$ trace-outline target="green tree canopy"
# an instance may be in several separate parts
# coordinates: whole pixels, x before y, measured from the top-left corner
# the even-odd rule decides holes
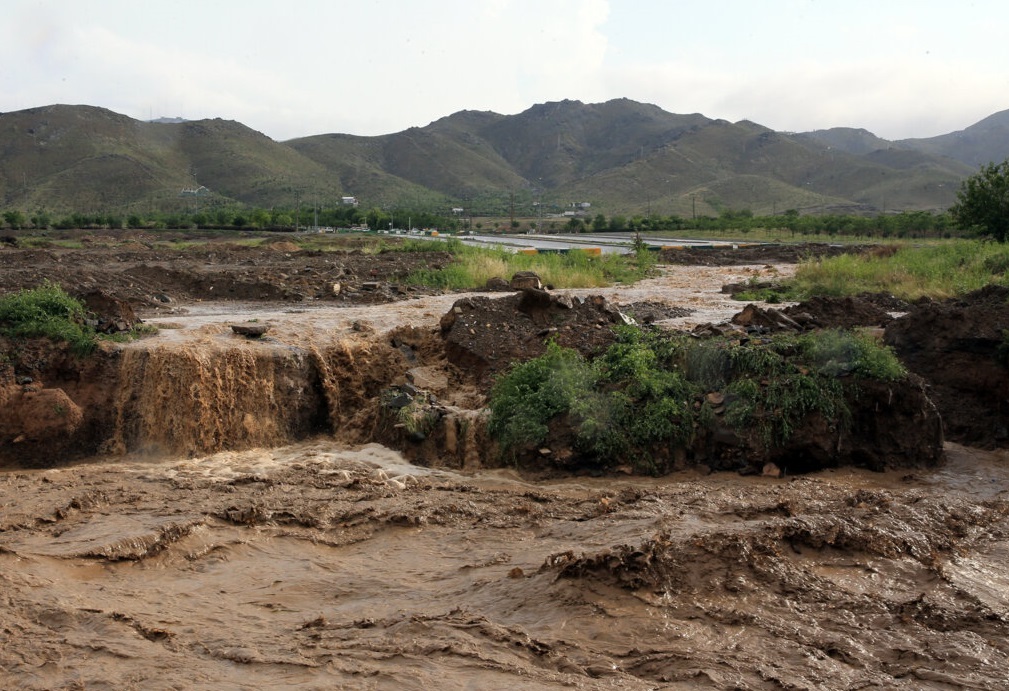
[[[999,164],[991,163],[981,168],[979,172],[963,182],[957,194],[957,201],[950,209],[950,213],[955,223],[965,230],[970,229],[1001,242],[1009,241],[1009,159]]]

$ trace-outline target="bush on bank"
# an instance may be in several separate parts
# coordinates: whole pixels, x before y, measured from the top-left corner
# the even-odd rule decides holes
[[[47,338],[54,341],[68,343],[75,354],[84,355],[93,351],[96,343],[96,336],[93,329],[89,328],[86,321],[86,310],[83,304],[70,296],[58,285],[47,282],[36,289],[25,289],[0,297],[0,334],[13,338]]]
[[[496,382],[490,396],[489,431],[513,462],[534,456],[541,446],[568,444],[572,460],[580,465],[605,469],[628,463],[638,472],[662,473],[670,469],[675,450],[688,448],[724,422],[742,438],[754,438],[766,449],[785,444],[811,414],[842,428],[850,423],[849,397],[861,380],[898,381],[907,374],[891,350],[863,332],[832,330],[799,335],[779,335],[758,340],[721,339],[697,340],[685,334],[668,334],[628,327],[619,330],[618,341],[601,356],[590,362],[575,351],[551,343],[543,356],[517,364]]]

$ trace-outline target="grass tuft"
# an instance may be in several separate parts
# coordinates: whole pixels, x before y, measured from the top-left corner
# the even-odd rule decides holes
[[[81,302],[69,296],[59,285],[47,282],[38,288],[21,290],[15,293],[0,297],[0,332],[9,337],[20,338],[44,337],[56,341],[67,342],[76,354],[85,355],[93,351],[96,343],[94,332],[85,325],[86,309]]]

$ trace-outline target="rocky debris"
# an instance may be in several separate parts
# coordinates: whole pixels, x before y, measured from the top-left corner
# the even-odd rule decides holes
[[[828,328],[850,329],[857,327],[883,327],[894,318],[886,311],[867,298],[849,297],[814,297],[795,305],[780,309],[748,304],[730,321],[750,332],[764,333],[782,331],[798,332]]]
[[[650,324],[667,320],[685,317],[695,313],[693,309],[652,301],[641,301],[621,306],[620,310],[642,324]]]
[[[691,336],[698,338],[705,338],[726,336],[733,334],[744,335],[746,332],[746,328],[729,322],[718,324],[709,322],[707,323],[699,324],[690,332]]]
[[[984,447],[1009,447],[1009,312],[1009,287],[990,286],[962,297],[943,301],[922,300],[912,306],[907,314],[890,322],[886,327],[884,341],[893,348],[906,366],[927,381],[930,394],[943,416],[947,438],[955,442]]]
[[[250,339],[256,339],[261,337],[269,331],[269,324],[232,324],[230,327],[235,335],[243,336]]]
[[[741,312],[733,316],[732,323],[743,327],[747,332],[766,333],[780,331],[791,331],[798,332],[803,330],[803,326],[795,320],[774,308],[763,308],[753,304],[748,304]]]
[[[128,302],[101,290],[94,290],[83,295],[79,298],[90,314],[96,331],[107,334],[130,331],[141,321],[136,315],[132,307]]]

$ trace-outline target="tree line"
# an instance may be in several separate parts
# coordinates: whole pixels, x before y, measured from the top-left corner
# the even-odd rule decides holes
[[[423,210],[372,209],[364,210],[354,207],[342,206],[314,209],[277,207],[270,209],[225,207],[189,212],[160,212],[120,214],[112,212],[73,212],[58,216],[42,209],[29,215],[19,210],[5,210],[0,215],[4,227],[17,230],[26,229],[44,230],[49,229],[236,229],[292,231],[314,227],[352,228],[366,226],[372,230],[408,227],[454,229],[461,227],[463,221],[450,215]]]
[[[1003,242],[1009,240],[1009,162],[1009,158],[1004,163],[983,165],[979,172],[964,181],[957,193],[957,202],[946,212],[909,211],[871,216],[830,214],[802,215],[795,208],[772,216],[757,216],[748,210],[724,210],[716,217],[704,216],[688,219],[674,215],[616,215],[574,216],[566,219],[526,220],[526,228],[542,232],[663,231],[696,230],[703,232],[731,231],[744,233],[757,229],[788,231],[793,235],[839,235],[861,237],[950,237],[954,235],[975,235]],[[312,226],[347,228],[366,226],[373,230],[401,228],[436,228],[450,231],[465,228],[484,229],[484,223],[469,216],[461,218],[453,212],[440,213],[425,209],[361,208],[341,205],[327,208],[221,208],[185,213],[158,213],[121,215],[72,213],[58,218],[44,210],[29,214],[16,210],[5,210],[1,214],[4,226],[13,229],[122,229],[195,229],[204,228],[286,230],[297,230]],[[520,231],[522,224],[513,219],[507,224],[500,220],[488,222],[488,231]]]
[[[690,230],[705,232],[747,232],[760,229],[788,231],[793,237],[804,235],[833,235],[886,238],[895,237],[945,237],[962,234],[950,214],[915,211],[869,217],[853,215],[803,215],[791,210],[775,216],[758,216],[747,210],[726,210],[716,217],[685,218],[674,215],[603,215],[542,220],[542,228],[534,218],[509,223],[506,219],[483,219],[407,209],[361,209],[345,207],[300,210],[287,208],[213,209],[196,212],[153,212],[146,214],[87,213],[75,212],[59,216],[43,211],[27,214],[18,210],[7,210],[0,214],[4,227],[17,230],[76,229],[232,229],[292,231],[314,227],[388,229],[435,228],[446,231],[473,229],[483,232],[520,232],[526,230],[545,232],[671,231]]]

